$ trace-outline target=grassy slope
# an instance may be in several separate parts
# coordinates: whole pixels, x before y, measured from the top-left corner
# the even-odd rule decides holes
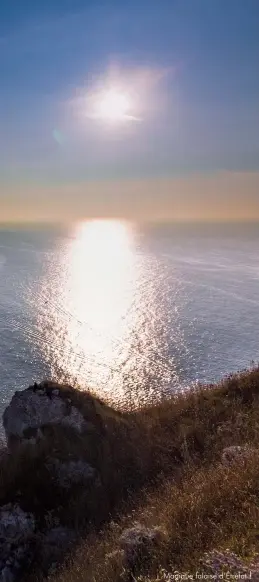
[[[121,427],[113,435],[113,457],[119,459],[115,464],[120,473],[120,483],[124,482],[126,491],[129,483],[132,494],[135,488],[135,505],[125,504],[124,515],[116,524],[110,523],[101,534],[94,534],[83,542],[75,559],[60,575],[52,579],[56,582],[116,582],[128,579],[119,554],[112,555],[118,548],[118,539],[122,529],[136,521],[149,525],[163,526],[165,536],[148,566],[148,573],[152,578],[159,567],[197,570],[198,561],[205,551],[218,547],[228,547],[243,555],[252,553],[258,545],[259,501],[259,465],[257,452],[246,461],[229,469],[221,466],[220,461],[222,449],[229,445],[243,445],[258,446],[259,426],[259,369],[228,378],[218,386],[211,386],[165,402],[156,407],[148,408],[127,417],[127,421],[133,429],[125,440],[120,436]],[[132,449],[135,453],[134,464],[131,465]]]

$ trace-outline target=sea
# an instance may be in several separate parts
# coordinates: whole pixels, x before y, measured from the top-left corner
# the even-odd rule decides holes
[[[54,379],[91,391],[120,409],[130,409],[156,402],[173,393],[186,390],[199,383],[213,383],[232,373],[257,365],[259,358],[259,224],[184,224],[142,225],[116,220],[90,220],[66,226],[42,225],[0,226],[0,418],[15,391],[45,379]]]

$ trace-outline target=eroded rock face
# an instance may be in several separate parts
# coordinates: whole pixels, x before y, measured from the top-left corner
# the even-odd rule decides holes
[[[32,555],[32,550],[30,542],[32,541],[35,531],[36,526],[34,516],[30,513],[25,512],[16,504],[10,504],[3,506],[0,510],[0,582],[12,582],[18,579],[18,577],[24,565],[29,563]]]
[[[63,462],[57,459],[50,459],[47,466],[51,471],[53,473],[58,484],[60,486],[67,489],[74,485],[83,484],[92,480],[97,476],[97,471],[90,465],[86,462],[82,460],[76,460],[65,462]]]
[[[0,509],[0,541],[4,539],[7,543],[16,544],[25,541],[32,535],[35,529],[35,522],[34,518],[32,514],[26,513],[17,505],[7,504]]]
[[[85,432],[88,424],[79,410],[65,399],[61,397],[60,393],[58,389],[53,389],[51,393],[47,391],[39,385],[39,389],[35,391],[32,387],[20,392],[16,392],[12,399],[10,404],[6,409],[3,415],[3,422],[8,443],[12,442],[16,439],[34,443],[42,437],[41,427],[49,425],[57,424],[70,427],[79,433]]]
[[[61,526],[59,526],[51,529],[42,535],[40,542],[39,557],[44,573],[48,573],[54,570],[61,561],[64,556],[72,547],[76,543],[77,539],[75,531],[69,528]]]
[[[8,553],[8,557],[1,557],[0,562],[0,582],[18,582],[20,578],[22,571],[31,563],[33,553],[30,544],[26,543],[21,545],[17,547],[10,548],[10,551]]]
[[[20,392],[15,393],[3,416],[3,422],[6,434],[7,445],[2,448],[0,454],[0,462],[7,473],[14,474],[10,489],[7,478],[2,503],[6,504],[0,510],[0,582],[18,582],[30,569],[32,563],[40,566],[47,575],[60,564],[68,554],[68,550],[78,538],[78,532],[84,528],[88,520],[95,520],[95,507],[101,504],[100,510],[106,517],[106,508],[103,500],[104,486],[101,459],[109,460],[110,445],[106,438],[106,417],[101,401],[85,393],[80,394],[70,386],[57,384],[50,381],[45,381]],[[77,532],[70,529],[73,523],[77,523]],[[21,509],[26,507],[27,513]]]

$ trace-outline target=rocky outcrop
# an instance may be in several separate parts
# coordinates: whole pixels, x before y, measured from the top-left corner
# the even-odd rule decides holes
[[[3,423],[6,435],[6,442],[0,454],[1,485],[0,490],[0,582],[25,582],[28,566],[30,571],[35,568],[46,574],[57,568],[67,555],[80,535],[84,535],[90,527],[100,527],[109,516],[112,508],[130,487],[130,479],[137,467],[135,449],[131,434],[135,432],[135,425],[128,420],[127,416],[115,411],[87,392],[74,389],[70,386],[45,381],[15,393],[3,416]]]
[[[11,544],[17,544],[22,540],[23,541],[27,540],[31,536],[35,529],[35,522],[34,518],[32,514],[26,513],[17,505],[8,504],[4,506],[0,509],[0,540],[5,540]]]
[[[16,581],[25,564],[27,567],[32,557],[32,543],[36,528],[35,517],[30,513],[24,512],[18,504],[10,504],[3,506],[0,510],[0,582],[11,582]]]
[[[86,431],[89,426],[83,415],[77,407],[73,406],[69,397],[56,388],[50,390],[49,383],[44,383],[29,388],[21,392],[16,392],[13,397],[10,404],[5,411],[3,415],[3,423],[9,445],[23,441],[31,442],[33,444],[43,436],[42,429],[49,425],[59,425],[65,427],[69,427],[80,434]]]
[[[62,560],[65,554],[71,549],[77,540],[77,534],[73,529],[59,525],[51,528],[42,533],[37,530],[35,519],[32,514],[24,512],[18,505],[14,505],[10,503],[0,509],[0,582],[13,582],[18,581],[26,568],[27,570],[35,555],[40,563],[42,572],[47,575],[54,570]]]
[[[107,469],[110,458],[106,432],[106,422],[120,422],[113,411],[114,420],[109,421],[109,408],[89,394],[75,390],[69,386],[60,386],[50,381],[32,385],[26,390],[15,393],[3,416],[7,445],[3,446],[0,456],[0,469],[3,473],[5,481],[1,483],[0,500],[0,582],[15,582],[21,579],[24,571],[32,561],[39,564],[42,571],[47,574],[61,562],[77,539],[81,528],[83,529],[89,520],[94,521],[97,507],[100,512],[98,519],[102,519],[109,507],[105,508],[105,502],[102,472]],[[76,531],[72,528],[73,521],[76,525]]]

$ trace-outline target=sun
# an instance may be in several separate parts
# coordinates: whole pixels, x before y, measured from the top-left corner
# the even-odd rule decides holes
[[[127,94],[115,89],[111,89],[104,92],[98,97],[95,108],[96,112],[96,116],[101,119],[108,121],[120,121],[129,119],[133,119],[129,114],[132,104],[130,98]]]

